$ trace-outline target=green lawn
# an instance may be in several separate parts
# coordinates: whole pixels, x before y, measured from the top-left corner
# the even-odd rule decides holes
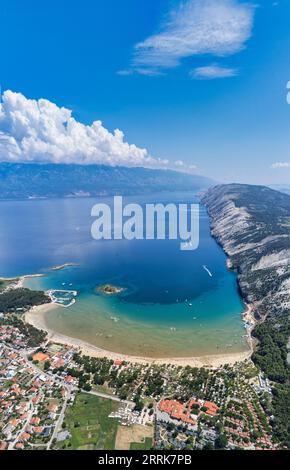
[[[152,447],[152,443],[153,445],[152,439],[148,437],[146,437],[144,443],[131,443],[130,450],[150,450]]]
[[[3,280],[0,280],[0,292],[7,287],[9,283]]]
[[[113,450],[115,447],[115,442],[118,425],[118,420],[114,418],[108,418],[109,414],[118,409],[118,403],[111,401],[113,400],[104,399],[84,393],[79,393],[76,398],[73,406],[69,407],[65,416],[65,421],[67,428],[72,436],[70,440],[63,443],[59,443],[59,448],[63,448],[64,444],[66,449],[75,450],[92,450],[96,449],[103,450]]]

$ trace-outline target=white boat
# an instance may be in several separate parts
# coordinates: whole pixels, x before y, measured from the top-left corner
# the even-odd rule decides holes
[[[117,317],[111,316],[110,319],[115,322],[118,322],[119,320]]]

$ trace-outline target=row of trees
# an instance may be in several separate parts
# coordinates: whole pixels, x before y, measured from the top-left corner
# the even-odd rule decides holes
[[[290,326],[288,317],[280,317],[275,320],[270,319],[265,321],[264,323],[257,326],[254,331],[254,336],[260,341],[257,350],[253,355],[253,360],[275,384],[273,388],[273,398],[268,411],[268,414],[272,413],[274,415],[273,426],[274,437],[286,447],[290,449],[290,368],[287,359],[287,344],[290,333]]]

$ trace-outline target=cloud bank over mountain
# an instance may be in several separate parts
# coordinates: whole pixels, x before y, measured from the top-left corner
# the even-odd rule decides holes
[[[89,164],[121,165],[130,167],[141,166],[152,168],[158,168],[175,167],[166,160],[161,160],[151,157],[146,149],[139,148],[135,145],[125,142],[123,132],[117,128],[112,134],[103,126],[101,121],[96,121],[91,125],[85,125],[73,118],[71,110],[61,107],[45,99],[34,100],[26,98],[23,94],[6,91],[3,95],[0,105],[0,161],[13,162],[43,162]]]

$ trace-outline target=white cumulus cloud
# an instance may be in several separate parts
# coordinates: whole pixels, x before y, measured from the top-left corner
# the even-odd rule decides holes
[[[129,69],[119,70],[117,73],[118,75],[123,76],[128,76],[136,74],[154,77],[155,76],[160,76],[165,74],[159,70],[155,70],[150,68],[145,68],[147,67],[143,68],[138,68],[132,69],[134,68]]]
[[[273,169],[279,169],[286,168],[290,168],[290,163],[288,162],[276,162],[271,165],[272,170]]]
[[[21,162],[42,162],[65,163],[118,165],[130,166],[163,167],[170,166],[168,160],[161,160],[152,158],[146,149],[139,148],[135,145],[125,142],[123,132],[118,129],[111,133],[103,126],[101,121],[96,121],[90,126],[82,124],[74,119],[70,110],[63,107],[59,107],[46,99],[34,100],[26,98],[23,94],[6,91],[0,104],[0,161]]]
[[[161,26],[160,31],[136,45],[132,64],[133,68],[146,67],[155,69],[177,67],[183,58],[203,54],[209,54],[220,57],[230,55],[238,52],[244,48],[246,41],[251,37],[254,15],[254,5],[236,0],[186,0],[170,11],[168,16]]]
[[[193,70],[189,73],[192,78],[201,79],[214,79],[223,78],[234,77],[238,75],[238,70],[233,68],[222,67],[217,65],[210,65],[208,66],[198,67]]]

